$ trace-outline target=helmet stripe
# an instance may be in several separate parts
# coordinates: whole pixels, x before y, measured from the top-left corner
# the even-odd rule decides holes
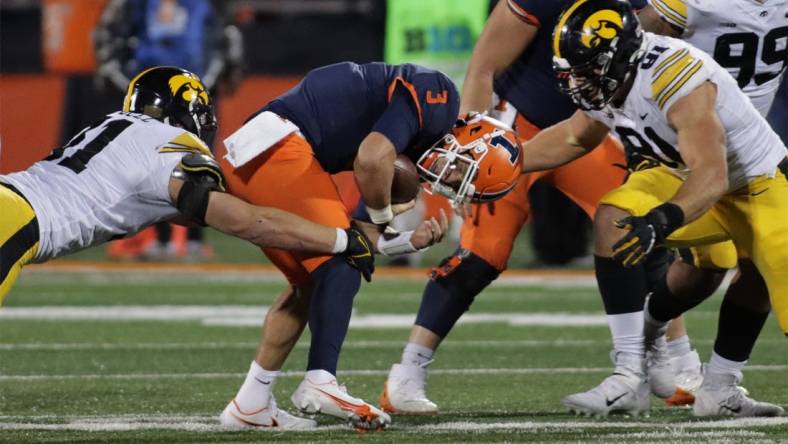
[[[560,51],[560,38],[561,30],[564,26],[570,17],[577,8],[589,0],[579,0],[563,13],[559,19],[559,21],[554,30],[553,37],[553,49],[555,56],[561,58]]]
[[[136,75],[129,83],[127,90],[126,96],[124,97],[123,110],[125,112],[130,112],[132,104],[131,100],[133,93],[134,87],[139,79],[148,72],[159,67],[153,67],[145,70]]]

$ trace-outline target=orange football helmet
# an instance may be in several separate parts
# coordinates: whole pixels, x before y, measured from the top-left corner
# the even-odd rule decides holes
[[[457,123],[450,133],[445,136],[424,153],[417,163],[419,174],[426,183],[424,188],[431,194],[440,194],[451,200],[454,205],[470,202],[490,202],[499,199],[513,189],[521,173],[522,151],[518,138],[511,128],[497,120],[483,114],[473,114]]]

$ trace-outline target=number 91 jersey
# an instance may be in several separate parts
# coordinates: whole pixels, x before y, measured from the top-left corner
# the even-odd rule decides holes
[[[753,0],[648,0],[652,7],[666,21],[682,31],[681,38],[709,54],[736,79],[739,86],[752,101],[762,116],[767,114],[780,83],[780,74],[784,72],[788,63],[788,0],[771,0],[760,2]]]
[[[21,192],[31,205],[38,221],[40,236],[38,251],[32,262],[41,262],[122,236],[136,232],[150,224],[169,219],[179,214],[171,201],[168,188],[171,174],[186,152],[201,151],[210,154],[207,148],[197,137],[183,130],[140,114],[116,112],[97,124],[82,131],[65,146],[57,149],[48,157],[23,171],[0,176],[0,182],[11,184]]]
[[[677,141],[677,133],[669,124],[667,114],[672,105],[708,81],[716,85],[716,99],[715,108],[725,131],[729,186],[729,190],[735,190],[748,184],[753,178],[763,175],[773,176],[779,163],[786,155],[786,149],[779,137],[757,111],[751,102],[737,86],[735,80],[706,53],[681,40],[645,32],[642,46],[644,55],[637,68],[633,84],[623,104],[619,108],[609,105],[598,111],[585,111],[591,118],[604,124],[615,131],[627,150],[632,150],[657,161],[669,168],[680,177],[686,178],[687,172]]]

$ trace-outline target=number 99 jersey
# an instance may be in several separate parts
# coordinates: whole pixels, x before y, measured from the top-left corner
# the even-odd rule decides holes
[[[184,129],[171,126],[141,114],[117,112],[107,116],[104,120],[80,132],[66,146],[57,149],[47,158],[36,163],[26,170],[0,176],[0,182],[10,184],[20,191],[33,209],[38,222],[40,239],[38,250],[31,262],[41,262],[122,236],[136,232],[148,225],[175,217],[179,213],[171,200],[168,188],[171,174],[186,153],[197,151],[210,154],[204,143]]]
[[[671,169],[679,177],[686,178],[687,168],[682,159],[676,131],[669,125],[667,114],[672,105],[708,81],[716,85],[716,99],[715,108],[724,129],[726,137],[726,155],[728,167],[729,190],[735,190],[745,186],[755,178],[762,175],[773,176],[779,163],[786,155],[786,149],[781,140],[755,108],[752,103],[736,85],[735,80],[707,54],[683,41],[646,32],[642,44],[643,56],[636,70],[634,82],[622,106],[618,108],[609,104],[600,110],[585,111],[591,118],[604,124],[615,131],[626,148],[655,160]]]
[[[768,112],[780,83],[780,76],[785,70],[788,63],[788,0],[771,0],[760,2],[753,0],[649,0],[650,4],[663,19],[681,31],[681,38],[710,55],[737,80],[738,85],[751,100],[760,113],[765,116]]]

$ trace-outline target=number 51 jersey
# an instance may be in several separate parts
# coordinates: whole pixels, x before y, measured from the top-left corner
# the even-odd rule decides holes
[[[195,135],[140,114],[116,112],[97,124],[82,131],[65,146],[57,149],[47,158],[34,164],[27,170],[0,176],[0,182],[12,185],[19,190],[30,203],[38,220],[40,234],[39,247],[33,262],[40,262],[135,232],[149,225],[179,215],[171,200],[168,187],[171,174],[186,152],[203,151],[210,154],[207,148]]]
[[[755,108],[752,103],[737,86],[735,80],[706,53],[681,40],[645,32],[642,47],[644,53],[636,72],[633,85],[621,107],[617,108],[609,104],[599,111],[586,111],[590,117],[604,124],[615,131],[626,148],[654,159],[667,166],[680,177],[685,178],[688,172],[682,160],[677,140],[677,133],[668,123],[667,113],[674,103],[708,81],[716,85],[716,101],[715,108],[726,134],[726,151],[729,185],[731,191],[747,185],[753,178],[763,175],[773,176],[779,163],[786,155],[786,149],[781,140]]]
[[[788,63],[788,0],[660,0],[648,0],[652,7],[666,21],[682,31],[681,38],[709,54],[737,80],[738,85],[751,100],[762,115],[767,114],[780,83],[780,74],[784,72]]]

